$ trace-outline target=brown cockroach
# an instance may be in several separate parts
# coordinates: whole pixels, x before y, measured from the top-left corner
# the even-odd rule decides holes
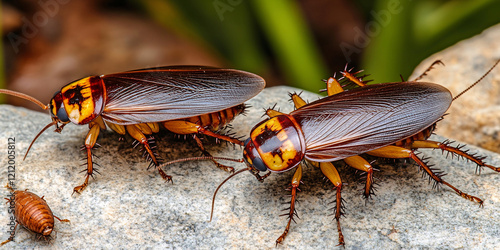
[[[50,208],[44,199],[44,196],[40,197],[32,192],[15,190],[11,187],[7,187],[12,191],[11,199],[5,198],[10,204],[9,213],[13,212],[16,223],[9,239],[8,239],[0,244],[3,245],[14,240],[15,233],[16,229],[19,224],[38,235],[41,238],[49,240],[54,227],[54,218],[58,219],[61,222],[71,222],[66,219],[61,219],[56,216],[54,216]]]
[[[393,159],[412,159],[435,183],[449,187],[458,195],[482,206],[484,201],[478,197],[465,193],[443,179],[443,173],[429,165],[425,158],[417,155],[416,150],[424,148],[440,149],[475,163],[479,170],[484,167],[500,173],[500,167],[495,167],[484,162],[484,158],[467,152],[459,147],[451,146],[449,142],[441,142],[428,140],[438,122],[444,115],[451,103],[483,79],[500,61],[499,59],[492,68],[466,90],[453,97],[448,89],[438,84],[419,81],[432,66],[423,74],[413,81],[408,81],[367,85],[363,78],[348,70],[341,71],[343,78],[338,80],[332,77],[327,80],[328,97],[307,103],[295,93],[291,95],[296,109],[288,114],[270,109],[265,111],[270,118],[255,125],[245,143],[242,160],[248,167],[235,173],[222,182],[214,193],[214,199],[218,190],[227,180],[244,171],[249,171],[261,182],[272,173],[278,173],[296,169],[290,185],[291,197],[286,228],[283,233],[276,241],[276,245],[282,243],[290,230],[291,221],[297,216],[295,206],[297,191],[303,175],[302,164],[307,161],[318,167],[327,178],[335,187],[336,192],[335,205],[335,218],[337,225],[339,246],[345,244],[341,228],[340,219],[344,213],[343,200],[341,194],[343,186],[342,180],[336,168],[331,162],[343,160],[348,166],[366,173],[366,181],[363,193],[366,199],[373,195],[373,167],[361,154]],[[358,86],[346,92],[340,81],[343,79]],[[268,171],[264,176],[259,174]]]
[[[86,177],[83,184],[75,187],[73,192],[80,193],[89,185],[89,179],[97,172],[92,151],[97,145],[98,133],[108,127],[122,136],[129,135],[136,140],[134,147],[141,144],[146,152],[145,156],[156,169],[164,180],[172,182],[172,177],[159,168],[161,162],[153,145],[154,134],[159,132],[161,126],[178,135],[192,135],[205,156],[211,155],[205,149],[199,136],[205,135],[243,146],[239,139],[217,133],[232,121],[234,117],[244,112],[246,108],[244,102],[258,94],[265,86],[264,79],[255,74],[239,70],[200,66],[179,65],[144,69],[82,78],[66,85],[57,92],[47,105],[32,97],[15,91],[0,89],[0,93],[14,96],[31,101],[50,112],[52,121],[37,134],[28,148],[25,157],[33,144],[42,133],[52,126],[56,126],[55,132],[60,133],[65,125],[71,123],[79,125],[88,125],[89,129],[82,148],[85,152]],[[225,166],[214,161],[217,167],[230,172],[235,171],[230,167]]]

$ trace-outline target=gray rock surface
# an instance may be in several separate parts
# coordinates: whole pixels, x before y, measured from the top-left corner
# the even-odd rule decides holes
[[[50,121],[49,115],[2,104],[0,108],[0,184],[7,185],[7,138],[16,137],[16,184],[19,189],[28,189],[46,198],[56,216],[71,220],[70,224],[56,222],[56,238],[49,244],[38,241],[24,229],[18,229],[16,242],[7,243],[14,248],[140,248],[227,249],[273,249],[276,239],[284,230],[286,219],[280,216],[288,199],[286,188],[291,180],[292,172],[271,175],[264,183],[259,183],[251,174],[243,173],[226,183],[218,194],[213,222],[209,222],[212,195],[217,186],[228,174],[207,161],[181,163],[169,166],[165,171],[173,176],[174,184],[165,183],[155,171],[146,169],[147,164],[138,151],[130,146],[131,139],[124,143],[118,141],[119,135],[109,132],[103,133],[99,140],[102,147],[96,150],[101,173],[81,195],[71,195],[73,187],[83,182],[81,145],[88,128],[84,126],[67,125],[61,135],[48,131],[39,138],[24,162],[22,158],[29,144],[38,131]],[[346,203],[346,215],[341,221],[347,249],[450,248],[494,248],[500,246],[500,194],[498,186],[500,174],[485,169],[481,175],[474,174],[475,167],[472,163],[446,157],[436,150],[421,150],[425,155],[431,157],[430,161],[448,174],[445,179],[463,191],[485,199],[484,208],[462,198],[446,188],[436,191],[413,165],[398,163],[379,166],[377,195],[367,202],[361,196],[364,181],[358,181],[339,167],[348,184],[342,193]],[[310,249],[333,248],[337,243],[337,231],[332,212],[334,196],[331,185],[323,180],[321,172],[313,167],[306,166],[297,209],[300,217],[293,226],[281,249]],[[247,136],[252,126],[261,120],[263,109],[276,103],[285,113],[293,110],[286,93],[300,90],[284,87],[267,88],[248,103],[252,106],[247,115],[238,117],[232,124],[237,135]],[[168,160],[200,155],[194,141],[174,139],[172,135],[166,133],[159,142],[160,155]],[[218,156],[241,158],[242,148],[223,144],[207,143],[208,150]],[[0,206],[0,239],[7,239],[7,204]],[[500,157],[493,153],[469,146],[472,150],[488,157],[489,163],[500,167]],[[315,94],[305,92],[301,95],[310,101],[319,97]],[[1,188],[0,196],[6,197],[9,190]],[[226,163],[240,169],[244,164]]]
[[[500,64],[479,84],[455,101],[449,110],[449,114],[440,124],[438,133],[444,136],[476,145],[489,150],[500,153]],[[422,81],[438,83],[448,88],[454,96],[458,94],[480,78],[500,57],[500,24],[488,29],[476,36],[458,43],[433,55],[421,63],[415,70],[410,79],[417,77],[436,60],[441,60],[446,66],[436,66]]]

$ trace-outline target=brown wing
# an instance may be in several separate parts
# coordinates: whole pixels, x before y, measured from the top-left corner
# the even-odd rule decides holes
[[[128,124],[163,121],[186,118],[223,110],[243,103],[259,93],[265,86],[265,81],[259,76],[245,71],[198,66],[174,66],[170,67],[153,68],[100,76],[106,87],[107,100],[102,115],[103,119],[119,124]]]
[[[404,83],[392,83],[378,84],[356,89],[320,99],[290,113],[299,123],[302,127],[306,143],[306,159],[320,162],[340,160],[350,156],[356,155],[391,144],[411,136],[425,129],[442,117],[452,102],[451,93],[445,88],[437,84],[418,82],[408,82]]]

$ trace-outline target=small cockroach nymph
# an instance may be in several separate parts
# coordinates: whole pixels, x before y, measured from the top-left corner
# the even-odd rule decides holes
[[[0,244],[3,245],[14,240],[15,232],[18,225],[20,225],[33,232],[41,239],[43,239],[47,241],[51,239],[50,236],[54,228],[54,218],[58,219],[61,222],[71,222],[66,219],[61,219],[56,216],[54,216],[50,208],[44,199],[31,192],[15,190],[8,186],[8,187],[12,192],[11,199],[5,198],[10,205],[16,221],[16,225],[14,227],[13,234],[5,241]]]
[[[214,194],[214,199],[217,192],[224,183],[235,175],[248,170],[261,182],[272,173],[277,173],[295,169],[291,184],[291,198],[287,224],[283,234],[276,240],[276,244],[282,243],[285,238],[296,215],[295,205],[297,192],[303,173],[301,164],[307,161],[320,168],[325,177],[334,185],[336,192],[335,218],[337,223],[339,245],[345,244],[341,228],[340,219],[344,212],[343,200],[341,194],[343,184],[338,171],[331,162],[343,160],[348,166],[366,173],[366,181],[363,194],[368,199],[373,193],[373,167],[361,154],[394,159],[410,159],[438,185],[445,185],[464,198],[482,205],[484,200],[463,192],[444,180],[443,174],[428,164],[425,159],[416,153],[417,149],[428,148],[439,149],[464,158],[475,163],[479,169],[486,167],[500,173],[500,168],[486,164],[483,157],[468,153],[460,147],[451,146],[449,142],[441,142],[428,140],[438,122],[445,114],[451,103],[471,87],[454,97],[447,88],[437,84],[419,81],[432,66],[428,70],[414,81],[408,81],[367,85],[358,72],[352,73],[347,69],[341,72],[342,78],[331,77],[326,81],[328,96],[310,103],[306,102],[296,94],[291,95],[296,109],[287,115],[269,108],[266,113],[270,118],[259,123],[251,129],[250,136],[245,142],[243,160],[247,167],[228,177],[217,189]],[[500,59],[493,67],[471,86],[477,85],[498,64]],[[343,84],[359,86],[345,91]],[[269,171],[261,177],[259,173]]]
[[[86,177],[83,184],[74,188],[74,192],[79,193],[87,187],[89,179],[97,171],[94,165],[92,149],[98,146],[97,139],[100,131],[109,128],[121,135],[129,135],[143,146],[150,164],[156,167],[162,178],[168,181],[173,179],[159,167],[161,160],[152,146],[153,134],[158,133],[161,126],[178,135],[192,135],[205,156],[211,156],[204,148],[199,136],[201,134],[210,136],[243,146],[239,139],[216,133],[228,124],[235,116],[243,112],[245,108],[244,102],[258,94],[265,86],[265,82],[260,76],[244,71],[201,66],[170,66],[144,69],[105,75],[87,77],[68,84],[55,94],[47,106],[34,98],[18,92],[0,89],[0,93],[12,95],[32,101],[51,113],[52,122],[42,129],[32,142],[26,153],[27,154],[34,142],[45,130],[52,126],[56,126],[55,132],[61,132],[64,126],[70,122],[79,125],[88,124],[89,130],[83,147],[86,157]],[[222,165],[213,160],[217,167],[232,172],[233,168]]]

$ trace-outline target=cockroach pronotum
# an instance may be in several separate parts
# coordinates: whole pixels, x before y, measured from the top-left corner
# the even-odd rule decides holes
[[[443,173],[430,166],[425,159],[417,155],[415,151],[422,148],[440,149],[474,162],[481,171],[484,166],[500,173],[500,168],[485,164],[484,158],[464,151],[461,146],[455,147],[448,142],[440,142],[428,140],[438,122],[445,114],[452,102],[482,80],[500,61],[500,60],[477,81],[454,98],[448,89],[438,84],[419,81],[438,61],[432,64],[423,74],[413,81],[408,81],[367,85],[359,71],[354,73],[347,69],[341,71],[342,77],[338,79],[332,77],[326,80],[328,96],[310,103],[306,102],[296,94],[291,94],[296,110],[286,114],[268,108],[265,113],[270,117],[254,126],[244,144],[243,158],[238,162],[245,162],[248,167],[234,173],[221,183],[214,194],[214,198],[221,186],[228,180],[237,174],[249,171],[261,182],[272,173],[277,173],[296,169],[291,182],[291,198],[288,216],[288,222],[283,233],[276,241],[276,245],[282,243],[289,231],[291,222],[296,215],[295,204],[298,188],[303,174],[301,165],[306,161],[319,168],[336,189],[335,208],[339,245],[345,245],[340,223],[340,218],[344,213],[341,191],[343,186],[341,178],[336,168],[331,162],[342,160],[349,166],[366,173],[366,181],[363,193],[365,198],[369,198],[373,193],[373,169],[370,163],[359,155],[364,154],[378,157],[398,159],[411,159],[438,185],[442,184],[450,188],[463,198],[476,202],[482,207],[483,202],[480,198],[464,193],[443,179]],[[208,157],[201,157],[197,159],[212,159]],[[346,86],[351,90],[343,91]],[[267,171],[263,176],[259,174]]]
[[[33,193],[28,191],[23,191],[15,190],[8,186],[8,188],[12,190],[12,195],[10,199],[4,198],[11,204],[16,222],[11,236],[5,241],[0,244],[3,245],[14,239],[16,229],[19,224],[43,238],[47,240],[49,239],[54,227],[54,218],[55,218],[62,222],[71,222],[66,219],[61,219],[56,216],[54,216],[50,208],[44,199]]]
[[[90,130],[87,134],[83,148],[86,152],[86,177],[83,184],[74,188],[74,192],[80,193],[88,184],[89,177],[97,171],[94,166],[92,150],[95,146],[100,131],[108,127],[121,135],[128,134],[144,147],[151,165],[155,166],[163,179],[169,181],[173,180],[159,166],[160,160],[151,144],[154,139],[152,135],[160,131],[160,124],[173,133],[185,135],[192,134],[203,154],[209,156],[197,134],[203,134],[241,145],[244,143],[235,138],[217,133],[220,129],[224,127],[237,115],[243,112],[245,108],[244,102],[258,94],[265,86],[265,81],[260,76],[244,71],[201,66],[170,66],[129,71],[120,73],[87,77],[68,84],[55,94],[47,106],[34,98],[18,92],[0,89],[0,93],[12,95],[32,101],[51,113],[52,122],[42,129],[32,142],[26,153],[25,157],[35,141],[45,130],[54,125],[56,126],[55,132],[61,132],[64,126],[70,122],[79,125],[88,124]],[[233,169],[213,161],[217,166],[227,171],[233,171]]]

